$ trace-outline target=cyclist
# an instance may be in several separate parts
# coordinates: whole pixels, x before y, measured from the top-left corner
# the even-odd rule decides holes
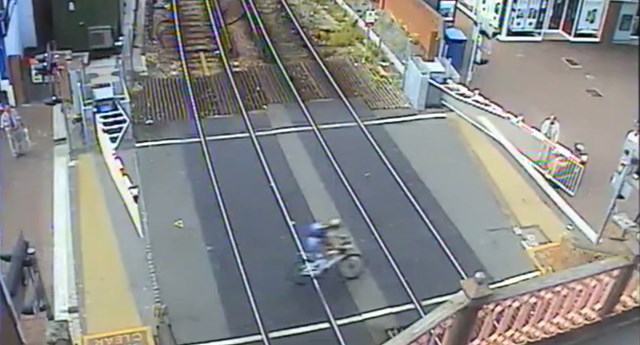
[[[313,265],[318,268],[322,268],[327,262],[325,252],[325,244],[327,235],[324,227],[321,223],[315,222],[305,227],[303,237],[304,235],[303,245],[308,258]]]
[[[327,256],[331,256],[338,253],[338,249],[334,247],[333,241],[328,236],[327,232],[333,230],[334,230],[340,226],[340,219],[334,219],[325,223],[315,222],[306,226],[303,230],[303,246],[309,260],[315,269],[322,270],[327,269],[326,264],[328,263]]]

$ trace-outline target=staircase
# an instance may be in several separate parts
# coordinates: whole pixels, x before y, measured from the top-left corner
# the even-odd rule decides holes
[[[106,84],[92,90],[94,98],[94,114],[96,122],[97,130],[102,131],[108,138],[111,145],[111,149],[115,151],[119,145],[131,121],[120,103],[120,100],[114,94],[113,85]]]
[[[104,132],[108,137],[114,151],[118,147],[129,125],[130,121],[122,108],[117,101],[114,101],[115,109],[110,111],[102,112],[96,112],[96,121],[98,125],[98,129]]]

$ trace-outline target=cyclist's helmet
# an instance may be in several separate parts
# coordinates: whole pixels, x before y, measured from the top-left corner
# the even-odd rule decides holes
[[[306,228],[307,236],[312,237],[320,238],[324,238],[326,235],[326,233],[320,225],[319,223],[312,223],[306,226]]]

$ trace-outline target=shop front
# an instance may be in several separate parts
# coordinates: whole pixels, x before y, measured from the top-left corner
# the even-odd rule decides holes
[[[638,44],[639,36],[639,25],[640,7],[638,6],[638,2],[622,2],[619,6],[619,12],[615,20],[616,24],[612,37],[612,42],[617,43]]]
[[[565,40],[575,42],[600,42],[604,20],[609,0],[460,0],[460,5],[465,8],[463,12],[471,13],[473,18],[484,16],[491,26],[498,29],[500,33],[497,38],[502,41],[524,41]]]

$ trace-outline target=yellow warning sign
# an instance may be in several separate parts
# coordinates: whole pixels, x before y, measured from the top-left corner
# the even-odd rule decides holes
[[[140,327],[120,331],[84,336],[83,339],[83,345],[155,345],[155,344],[150,327]]]

